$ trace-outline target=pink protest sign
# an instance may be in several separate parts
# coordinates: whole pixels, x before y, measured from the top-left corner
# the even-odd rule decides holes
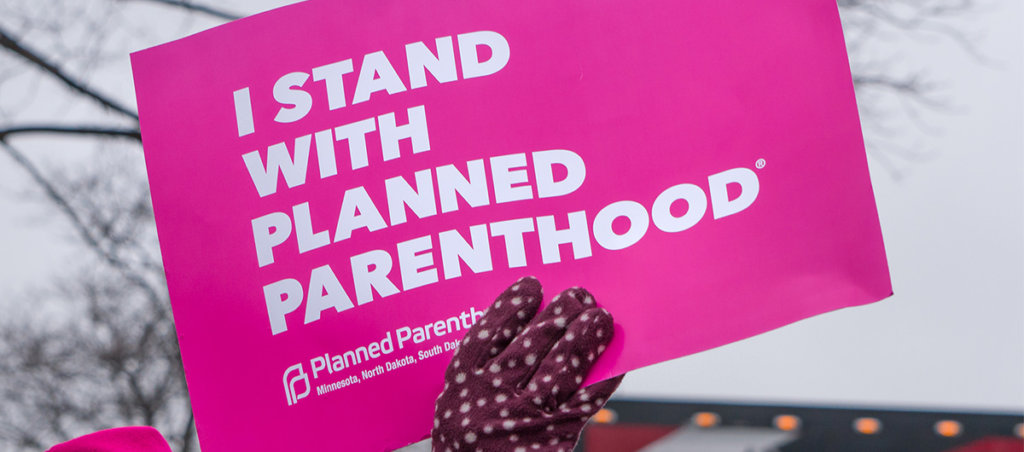
[[[891,291],[836,3],[830,0],[608,1],[575,2],[340,2],[323,0],[281,8],[132,55],[145,149],[168,284],[203,450],[376,450],[402,446],[426,436],[453,346],[500,291],[521,276],[536,275],[552,294],[576,284],[589,288],[616,318],[615,338],[587,382],[746,338],[819,313],[881,300]]]

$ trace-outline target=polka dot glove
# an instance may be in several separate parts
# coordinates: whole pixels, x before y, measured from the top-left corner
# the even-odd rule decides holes
[[[536,314],[543,296],[539,281],[528,276],[505,290],[477,323],[467,333],[447,370],[445,388],[436,401],[432,443],[434,452],[459,451],[571,451],[588,419],[600,409],[621,381],[621,376],[581,388],[581,384],[593,364],[611,339],[613,322],[607,310],[596,307],[593,296],[584,289],[574,288],[562,292],[540,314]]]

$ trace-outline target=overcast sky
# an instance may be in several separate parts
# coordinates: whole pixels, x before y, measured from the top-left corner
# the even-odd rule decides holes
[[[923,67],[937,82],[950,108],[925,114],[926,129],[908,123],[892,125],[906,131],[898,141],[929,152],[927,159],[899,165],[899,179],[877,158],[871,158],[874,184],[896,296],[882,302],[818,316],[742,342],[630,373],[618,394],[623,397],[726,400],[730,401],[884,406],[973,410],[1024,410],[1024,111],[1022,55],[1024,51],[1024,2],[1004,0],[964,17],[959,27],[978,32],[978,48],[996,63],[984,65],[950,41],[941,38],[900,41],[907,64]],[[23,199],[31,186],[27,177],[0,154],[0,297],[0,308],[12,309],[32,287],[45,285],[47,277],[60,273],[71,255],[80,253],[64,221],[43,204]],[[289,1],[223,1],[241,11],[253,11],[254,4],[271,6]],[[114,75],[129,85],[127,54]]]

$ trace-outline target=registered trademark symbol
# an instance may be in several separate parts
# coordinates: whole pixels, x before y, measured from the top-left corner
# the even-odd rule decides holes
[[[757,169],[763,169],[766,165],[766,160],[762,158],[763,159],[758,159],[755,164],[755,165]]]

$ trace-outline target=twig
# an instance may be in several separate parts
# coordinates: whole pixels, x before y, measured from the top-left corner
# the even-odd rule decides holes
[[[73,207],[70,202],[36,166],[23,154],[5,141],[0,141],[0,146],[18,165],[22,167],[43,190],[47,196],[70,221],[88,247],[94,251],[99,257],[121,273],[129,282],[143,291],[155,309],[163,309],[162,300],[157,291],[148,281],[134,270],[131,265],[118,257],[105,248],[89,229],[87,224]]]
[[[46,125],[33,125],[31,126],[23,126],[4,128],[0,128],[0,141],[4,141],[11,136],[21,134],[31,134],[44,133],[78,135],[89,135],[119,137],[131,138],[137,141],[141,141],[141,135],[138,129],[126,128],[114,128],[99,126],[68,126]]]
[[[29,48],[20,42],[0,25],[0,46],[7,49],[55,77],[74,90],[90,98],[108,108],[137,121],[138,114],[114,100],[85,85],[84,83],[73,78],[60,68],[45,58],[41,53]]]

